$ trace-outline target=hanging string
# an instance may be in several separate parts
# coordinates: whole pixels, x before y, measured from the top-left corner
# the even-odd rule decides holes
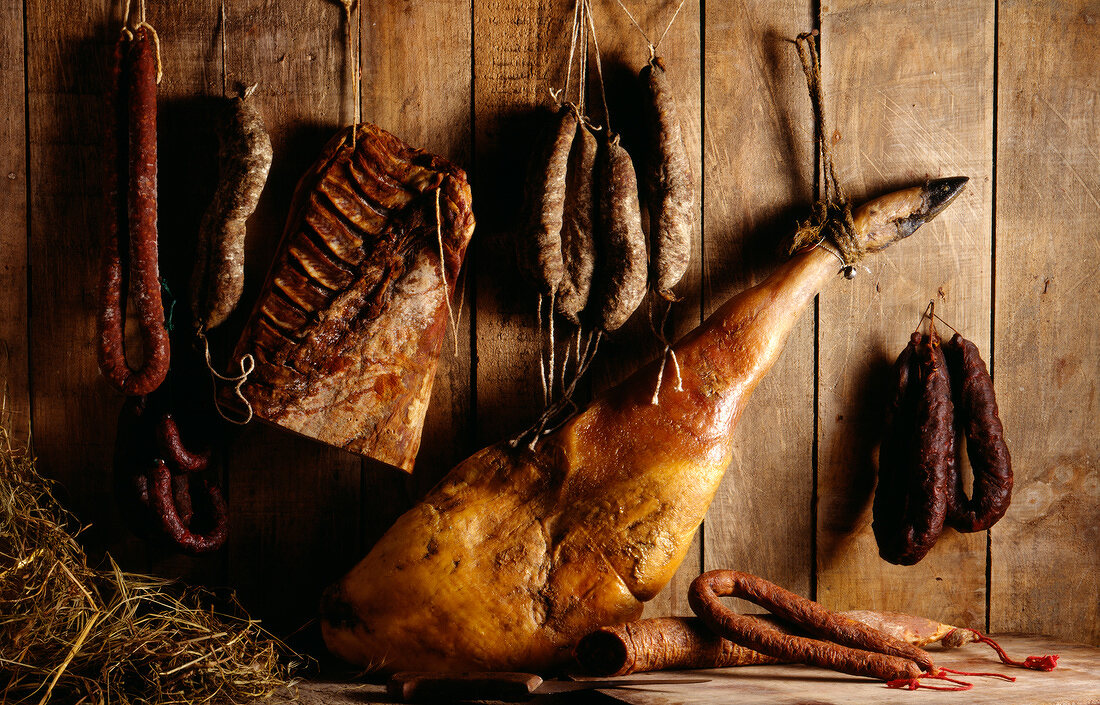
[[[133,40],[133,32],[140,28],[145,28],[149,33],[154,45],[154,54],[157,68],[156,83],[160,84],[163,77],[163,67],[159,36],[154,27],[146,21],[146,5],[145,0],[140,0],[136,8],[137,14],[137,22],[131,22],[131,14],[134,9],[130,0],[126,0],[123,6],[121,35],[128,40]]]
[[[1004,664],[1033,670],[1050,671],[1054,670],[1059,659],[1059,655],[1029,656],[1022,661],[1010,658],[1000,645],[990,637],[972,629],[966,629],[975,636],[977,642],[988,645],[996,651],[1000,660]]]
[[[358,7],[357,0],[338,0],[343,10],[343,20],[345,61],[351,68],[353,87],[352,91],[354,102],[352,109],[352,126],[350,138],[351,149],[354,151],[356,147],[357,127],[361,120],[361,52],[355,51],[352,59],[354,49],[351,36],[352,14]],[[361,11],[355,14],[359,24],[358,29],[361,37]]]
[[[662,317],[659,326],[655,321],[653,301],[652,296],[649,300],[649,324],[652,333],[664,346],[657,378],[653,394],[651,398],[651,404],[655,405],[659,404],[659,396],[662,385],[666,362],[671,358],[676,378],[675,390],[679,393],[683,391],[681,372],[676,353],[666,333],[667,323],[673,302],[669,301]]]
[[[940,667],[937,671],[923,673],[914,678],[902,678],[889,681],[885,684],[890,688],[914,690],[923,689],[946,691],[965,691],[973,688],[973,684],[952,678],[945,674],[949,674],[976,677],[988,677],[1000,679],[1015,683],[1016,678],[1002,674],[989,672],[969,672]],[[931,685],[925,682],[929,679],[942,680],[956,685],[952,686],[939,686]]]
[[[549,362],[548,366],[549,374],[549,396],[552,401],[553,398],[553,392],[555,377],[555,350],[556,346],[554,321],[555,317],[554,312],[555,296],[556,292],[552,292],[549,297],[548,316],[549,350]]]
[[[565,391],[563,396],[552,404],[548,404],[543,412],[534,423],[509,440],[509,447],[516,448],[525,438],[530,437],[527,448],[533,451],[539,439],[551,431],[546,430],[550,421],[559,415],[567,407],[575,407],[572,398],[579,380],[584,376],[598,349],[598,345],[602,337],[602,331],[598,330],[590,333],[583,358],[574,376]]]
[[[602,101],[605,113],[605,122],[608,132],[609,139],[611,135],[610,115],[608,105],[602,68],[601,54],[598,43],[597,34],[594,23],[590,0],[584,0],[589,27],[595,53],[596,63]]]
[[[817,42],[818,30],[798,35],[795,43],[805,76],[814,115],[816,153],[821,166],[821,195],[814,204],[811,218],[799,225],[789,248],[789,254],[819,246],[828,238],[835,247],[845,268],[845,275],[851,279],[855,274],[854,266],[862,260],[866,251],[856,234],[851,206],[846,193],[838,182],[831,152],[832,142],[826,132],[820,58]]]
[[[622,0],[616,0],[617,3],[627,16],[646,42],[650,53],[650,60],[655,59],[657,50],[675,21],[684,5],[687,0],[681,0],[674,13],[656,43],[652,41]]]
[[[583,11],[580,24],[581,30],[580,34],[582,50],[579,59],[578,88],[578,107],[579,119],[583,122],[585,119],[586,94],[588,82],[588,69],[587,60],[589,40],[589,33],[587,25],[583,20]]]
[[[537,304],[536,308],[537,320],[538,339],[540,370],[540,378],[542,386],[543,398],[543,404],[545,408],[549,403],[549,391],[547,385],[547,380],[545,360],[545,348],[543,336],[543,318],[542,314],[543,302],[543,296],[541,293],[537,295]]]
[[[650,39],[647,34],[626,6],[621,0],[616,0],[618,4],[626,14],[634,26],[642,36],[650,48],[651,53],[655,52],[655,44]]]
[[[945,691],[965,691],[973,688],[973,684],[955,679],[950,678],[940,673],[926,673],[914,678],[904,678],[888,681],[886,684],[888,688],[905,689],[912,690],[923,689]],[[946,681],[956,685],[951,686],[941,686],[931,685],[923,681],[926,679],[934,679]]]
[[[687,0],[681,0],[681,1],[672,17],[657,42],[655,46],[652,46],[651,55],[655,56],[657,50],[675,21],[686,1]]]
[[[237,425],[246,425],[251,421],[254,415],[253,408],[241,390],[248,378],[255,368],[255,362],[252,354],[246,354],[239,359],[240,373],[235,376],[224,376],[217,372],[213,365],[209,341],[204,331],[200,329],[198,336],[204,345],[204,358],[214,386],[214,403],[216,411],[224,420]],[[218,381],[229,383],[233,384],[233,393],[244,406],[248,412],[243,420],[232,418],[225,414],[218,400]]]
[[[559,105],[568,101],[573,65],[573,61],[578,38],[578,28],[581,21],[579,17],[583,0],[576,0],[574,7],[570,43],[570,49],[567,61],[566,72],[566,76],[563,88],[555,93],[552,89],[551,95]]]

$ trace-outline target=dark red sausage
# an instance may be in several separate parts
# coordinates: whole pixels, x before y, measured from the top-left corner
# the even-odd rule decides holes
[[[208,451],[196,453],[188,450],[183,444],[178,426],[173,416],[169,413],[164,413],[156,428],[158,449],[162,457],[169,465],[177,470],[187,472],[194,472],[206,469],[210,455]]]
[[[694,580],[689,590],[689,602],[693,610],[715,633],[735,643],[782,660],[813,665],[853,675],[873,677],[885,680],[914,679],[936,670],[928,653],[919,648],[896,639],[852,619],[831,613],[820,605],[755,576],[735,571],[717,570],[705,573]],[[722,605],[718,597],[733,596],[749,600],[767,609],[781,619],[831,641],[808,638],[786,633],[765,621],[738,614]]]
[[[943,348],[949,371],[954,395],[957,424],[966,441],[967,454],[973,474],[973,489],[971,498],[966,497],[960,471],[949,488],[947,521],[951,527],[963,532],[974,532],[988,529],[1004,515],[1010,503],[1013,478],[1010,453],[1005,442],[992,380],[976,346],[956,333]]]
[[[134,29],[132,40],[122,39],[116,49],[108,82],[107,97],[111,104],[108,114],[107,138],[104,160],[107,166],[104,258],[100,287],[100,306],[97,318],[97,350],[100,369],[111,384],[125,395],[138,396],[152,392],[163,382],[169,368],[169,345],[160,290],[157,242],[157,223],[156,60],[154,43],[146,27]],[[139,369],[132,369],[126,359],[123,330],[127,297],[123,272],[127,266],[143,346],[143,363]]]
[[[188,484],[173,483],[173,475],[162,460],[157,460],[149,474],[152,482],[152,501],[157,514],[161,521],[162,529],[177,546],[190,553],[196,554],[214,551],[222,546],[227,536],[228,525],[226,505],[219,488],[197,475],[182,475]],[[192,477],[197,478],[209,504],[208,510],[215,523],[206,533],[196,533],[180,514],[192,515],[192,510],[189,500],[185,507],[176,507],[176,494],[190,492],[189,482]]]
[[[938,540],[945,520],[949,488],[955,477],[955,455],[954,412],[945,360],[936,333],[922,337],[915,332],[906,350],[895,365],[896,395],[879,459],[879,482],[873,508],[873,527],[881,558],[898,565],[911,565],[920,561]]]

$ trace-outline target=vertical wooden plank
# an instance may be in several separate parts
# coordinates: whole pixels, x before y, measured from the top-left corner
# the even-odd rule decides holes
[[[839,178],[855,202],[932,177],[966,175],[972,180],[955,204],[910,239],[865,262],[869,269],[851,282],[841,282],[820,297],[817,597],[827,607],[895,609],[978,627],[985,619],[986,536],[945,531],[932,552],[915,567],[896,567],[880,559],[870,526],[875,466],[872,459],[880,434],[890,364],[906,343],[926,303],[935,297],[938,313],[987,352],[989,339],[994,7],[990,0],[954,0],[933,5],[837,0],[822,7],[822,59],[829,137],[838,141],[835,154]]]
[[[790,0],[786,2],[710,3],[706,14],[706,155],[704,310],[707,316],[738,291],[759,282],[776,264],[780,247],[813,197],[813,129],[805,83],[791,38],[813,27],[812,2]],[[813,549],[814,316],[810,310],[792,332],[784,352],[769,375],[760,383],[735,432],[734,456],[705,522],[705,569],[730,568],[756,573],[802,595],[810,596]]]
[[[27,257],[30,274],[29,356],[31,360],[32,422],[40,472],[61,482],[70,506],[82,523],[92,524],[83,537],[93,558],[106,546],[125,569],[144,568],[144,550],[124,526],[116,510],[111,488],[111,468],[117,413],[122,400],[99,375],[94,344],[98,278],[101,257],[102,195],[103,92],[108,51],[116,40],[122,21],[117,3],[102,1],[63,6],[41,0],[26,2],[28,134],[30,238]]]
[[[147,19],[157,29],[164,75],[158,87],[158,232],[161,275],[171,293],[165,302],[172,328],[172,369],[164,387],[172,399],[173,409],[182,424],[208,421],[197,417],[195,413],[209,413],[212,388],[204,365],[192,344],[188,292],[201,215],[214,194],[218,172],[214,96],[220,96],[222,59],[218,40],[219,10],[218,0],[193,0],[171,5],[149,4]],[[180,554],[158,545],[147,545],[151,573],[195,583],[219,585],[225,582],[225,551],[220,551],[196,557]],[[221,455],[215,454],[214,469],[221,469]]]
[[[26,441],[30,431],[29,365],[27,351],[28,336],[27,277],[28,234],[27,229],[26,88],[25,84],[23,2],[9,1],[0,5],[0,99],[2,103],[0,123],[0,218],[6,226],[0,231],[0,421],[19,439]]]
[[[545,108],[552,105],[548,90],[562,87],[569,46],[573,3],[544,0],[473,0],[474,210],[478,220],[471,262],[476,292],[476,445],[483,446],[520,431],[537,417],[542,406],[534,289],[519,276],[514,252],[527,163],[532,143],[546,124]]]
[[[991,629],[1041,633],[1089,643],[1100,642],[1100,438],[1096,382],[1100,368],[1100,334],[1093,303],[1100,297],[1096,274],[1100,261],[1097,243],[1100,236],[1100,123],[1097,119],[1100,64],[1100,5],[1094,2],[1053,3],[1016,1],[1001,3],[998,18],[998,58],[996,276],[994,380],[1015,471],[1014,503],[992,533]]]
[[[685,2],[676,14],[678,2],[646,3],[622,0],[650,41],[660,43],[656,53],[664,62],[671,83],[695,187],[695,218],[691,265],[675,291],[682,297],[670,310],[667,331],[672,341],[700,323],[700,292],[702,276],[702,222],[703,178],[701,148],[702,105],[701,10],[698,0]],[[641,184],[645,176],[648,140],[642,107],[645,89],[638,74],[649,58],[648,42],[616,0],[592,1],[593,16],[600,49],[613,130],[622,135],[622,144],[632,156]],[[658,357],[664,349],[650,328],[651,304],[654,318],[662,317],[666,305],[651,294],[628,323],[604,340],[591,372],[593,391],[597,393],[629,376],[639,367]],[[698,534],[678,572],[661,593],[645,605],[645,617],[691,613],[686,600],[687,587],[702,569],[700,539]],[[602,120],[603,112],[594,65],[589,67],[592,72],[589,96],[591,114]],[[642,208],[646,207],[643,191]]]
[[[229,452],[228,482],[232,521],[228,553],[230,579],[246,606],[275,629],[287,631],[298,627],[315,615],[321,591],[361,557],[360,526],[360,460],[355,456],[261,423],[253,423],[243,431]],[[338,3],[303,3],[290,0],[249,0],[227,4],[228,54],[226,58],[230,85],[259,83],[255,94],[272,139],[275,158],[258,210],[249,223],[245,301],[254,301],[272,258],[287,215],[287,207],[297,181],[318,156],[323,146],[350,117],[351,94],[342,79],[348,59],[345,53],[343,12]]]
[[[701,22],[699,1],[685,2],[669,28],[680,2],[646,3],[622,0],[650,41],[657,42],[668,26],[668,31],[657,50],[664,63],[672,84],[686,148],[696,187],[696,217],[691,265],[675,291],[683,298],[671,308],[667,328],[671,341],[700,323],[700,298],[702,234],[701,217],[702,190],[701,129],[702,119]],[[621,135],[623,145],[632,156],[643,193],[641,199],[643,214],[646,207],[643,181],[645,177],[648,135],[643,112],[644,88],[639,73],[649,58],[648,42],[616,0],[598,0],[591,3],[602,60],[612,130]],[[619,382],[662,353],[663,347],[651,331],[650,316],[660,318],[666,306],[651,295],[625,326],[605,337],[591,374],[594,391],[598,392]],[[595,67],[591,65],[590,113],[601,122],[603,113]]]
[[[411,0],[373,5],[364,14],[361,57],[362,73],[363,119],[387,129],[411,144],[440,155],[469,170],[471,152],[471,21],[469,4],[457,2],[424,3]],[[464,299],[462,310],[454,310],[458,330],[449,330],[441,355],[410,492],[415,497],[428,490],[452,465],[473,450],[470,425],[472,302]],[[388,507],[370,506],[370,513],[387,517],[378,528],[385,529],[406,503]],[[460,280],[460,287],[468,283],[470,262]]]
[[[573,8],[570,3],[477,1],[474,6],[474,91],[479,229],[477,251],[477,423],[479,443],[487,443],[519,430],[536,416],[541,406],[534,292],[517,276],[513,252],[525,167],[531,143],[544,121],[534,107],[548,105],[547,90],[563,85]],[[623,143],[638,162],[643,137],[639,120],[640,83],[636,74],[648,57],[646,45],[616,2],[601,0],[592,4],[614,130],[623,134]],[[688,2],[660,48],[674,81],[687,146],[698,180],[700,173],[699,4]],[[647,326],[644,307],[629,324],[604,343],[591,377],[597,391],[621,379],[643,362],[655,357],[660,349]],[[674,312],[671,330],[677,333],[698,323],[699,256],[680,288],[687,296]],[[676,8],[664,3],[658,7],[631,7],[640,24],[657,39]],[[597,122],[603,122],[594,58],[590,60],[589,110]],[[683,585],[673,585],[654,602],[655,614],[673,610],[669,597],[683,592]],[[700,566],[697,558],[688,560],[684,574],[693,578]]]

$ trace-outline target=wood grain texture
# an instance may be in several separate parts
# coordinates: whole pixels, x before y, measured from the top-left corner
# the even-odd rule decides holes
[[[373,5],[363,19],[361,48],[363,119],[392,132],[410,144],[442,156],[468,171],[471,157],[471,91],[454,89],[471,85],[471,22],[469,6],[461,3],[403,1]],[[473,450],[470,425],[472,305],[468,261],[456,292],[462,289],[461,307],[452,309],[457,330],[448,329],[436,375],[415,471],[410,481],[410,494],[414,500],[429,489],[447,470]]]
[[[954,705],[962,701],[976,705],[998,705],[1009,702],[1019,705],[1090,705],[1095,702],[1095,684],[1100,675],[1100,650],[1093,647],[1018,636],[997,636],[999,642],[1012,654],[1062,654],[1057,670],[1047,673],[1008,668],[1000,664],[991,650],[975,643],[956,650],[932,650],[935,663],[958,670],[995,672],[1016,677],[1016,683],[982,677],[959,677],[975,686],[965,694],[924,690],[913,692],[887,689],[879,682],[800,665],[753,666],[691,671],[632,674],[620,680],[708,679],[706,683],[669,684],[573,693],[556,697],[554,701],[585,705],[615,701],[641,705],[807,705],[846,705],[855,702],[873,705],[916,702],[922,705]],[[383,685],[308,681],[302,683],[295,693],[280,693],[256,705],[371,705],[391,702]]]
[[[856,200],[934,176],[969,175],[969,189],[938,220],[873,260],[854,282],[839,282],[821,298],[818,325],[808,315],[761,386],[737,430],[736,455],[705,524],[704,540],[647,614],[686,613],[685,584],[701,567],[749,569],[782,584],[834,607],[896,607],[959,623],[1100,641],[1100,532],[1096,398],[1100,329],[1087,304],[1096,299],[1100,131],[1096,107],[1100,8],[1094,0],[1048,3],[982,0],[916,3],[840,0],[821,3],[826,98],[840,176]],[[362,71],[362,117],[471,169],[478,226],[468,263],[467,298],[457,357],[446,342],[416,472],[411,478],[256,423],[229,441],[223,460],[232,515],[231,544],[221,555],[198,560],[165,557],[130,537],[115,509],[109,479],[119,397],[99,378],[92,344],[100,250],[101,100],[107,49],[119,26],[119,2],[25,0],[0,4],[0,98],[6,108],[0,130],[0,369],[15,411],[29,412],[42,472],[61,481],[94,558],[107,547],[124,567],[231,585],[266,624],[286,634],[313,615],[321,588],[352,565],[407,504],[468,452],[522,429],[541,409],[533,291],[517,276],[513,253],[523,170],[549,89],[563,83],[572,3],[555,0],[491,0],[367,3],[351,30]],[[814,4],[799,0],[700,3],[688,0],[661,48],[675,85],[700,201],[696,254],[673,315],[677,333],[771,270],[777,259],[772,247],[804,213],[813,188],[809,105],[793,48],[783,40],[813,26]],[[332,133],[353,114],[353,85],[338,1],[227,0],[227,56],[221,56],[218,0],[150,4],[151,20],[161,34],[166,75],[161,91],[162,263],[173,287],[190,266],[191,237],[215,185],[212,107],[226,67],[230,89],[252,82],[276,149],[271,178],[249,226],[246,287],[240,312],[213,336],[216,362],[227,356],[279,242],[292,189]],[[975,341],[992,366],[1017,477],[1016,500],[988,538],[948,533],[916,568],[889,567],[878,558],[868,522],[886,371],[931,297],[941,315]],[[614,0],[593,0],[615,126],[630,149],[640,143],[635,73],[647,56],[644,42]],[[642,312],[605,346],[591,380],[596,391],[620,379],[659,352]],[[649,34],[658,35],[678,3],[623,0]],[[816,389],[818,486],[812,485]],[[997,211],[993,213],[993,154],[997,154]]]
[[[706,18],[706,124],[704,313],[708,315],[734,294],[761,281],[781,259],[780,248],[813,197],[812,119],[797,54],[789,40],[813,26],[811,3],[709,3]],[[813,559],[813,474],[814,322],[811,310],[793,330],[781,358],[757,388],[735,432],[734,456],[705,523],[705,570],[727,568],[758,574],[804,596],[810,596]]]
[[[666,330],[673,341],[700,323],[700,288],[703,258],[702,218],[703,178],[702,156],[701,3],[686,1],[670,27],[678,3],[647,3],[623,1],[651,41],[656,42],[669,27],[656,52],[663,60],[672,89],[695,188],[695,217],[690,265],[675,292],[683,298],[670,308]],[[614,0],[603,0],[592,3],[601,53],[613,129],[622,134],[622,142],[634,161],[640,184],[644,180],[648,135],[641,103],[644,87],[638,75],[649,56],[646,40]],[[606,340],[591,371],[593,391],[597,393],[625,378],[636,369],[663,354],[663,346],[652,332],[648,318],[662,318],[666,304],[650,294],[630,321]],[[684,562],[668,585],[644,607],[646,618],[691,613],[686,600],[689,583],[701,572],[701,533],[697,534]],[[602,114],[602,106],[597,110],[598,78],[593,71],[589,96],[592,113]],[[674,373],[670,360],[665,374]],[[643,188],[642,207],[647,208]]]
[[[253,422],[234,442],[227,459],[231,525],[227,553],[230,580],[247,608],[273,628],[286,632],[297,628],[315,615],[321,590],[353,564],[361,555],[362,508],[360,502],[362,466],[359,459],[345,452],[286,434],[274,427]],[[342,9],[335,3],[301,3],[288,0],[252,0],[227,4],[227,69],[230,83],[260,84],[254,96],[270,133],[275,157],[258,209],[248,224],[245,301],[254,302],[282,233],[290,198],[298,179],[318,157],[322,147],[351,114],[352,85],[341,81],[350,56],[345,53]],[[235,335],[248,306],[235,317],[239,323],[224,335]]]
[[[207,372],[192,338],[187,294],[202,213],[213,196],[218,170],[215,124],[216,104],[213,97],[221,94],[222,57],[218,40],[219,0],[196,0],[179,6],[149,5],[146,18],[158,30],[163,76],[157,90],[158,110],[158,226],[160,273],[170,292],[165,298],[166,313],[173,329],[171,336],[172,369],[164,385],[171,395],[173,410],[185,430],[191,430],[187,423],[212,413],[212,390]],[[157,574],[201,584],[223,585],[226,579],[226,556],[224,551],[194,557],[183,555],[160,545],[147,545],[148,569]],[[214,474],[224,469],[224,448],[218,446],[212,462]],[[216,480],[224,483],[224,474]]]
[[[0,422],[6,425],[17,438],[26,441],[30,430],[30,407],[28,341],[27,266],[28,243],[27,216],[26,94],[24,68],[23,2],[4,2],[0,8],[0,116],[0,218],[5,226],[0,232]]]
[[[549,109],[555,108],[548,91],[563,86],[568,53],[572,13],[571,4],[544,0],[473,0],[473,84],[475,165],[473,182],[476,192],[474,206],[479,226],[471,249],[476,298],[476,445],[480,447],[517,433],[534,421],[543,407],[539,368],[539,330],[536,324],[536,290],[519,276],[515,253],[515,238],[519,227],[526,167],[533,143],[547,122]]]
[[[106,107],[102,99],[108,52],[117,38],[122,21],[116,2],[86,2],[69,7],[43,1],[26,2],[29,193],[29,354],[31,358],[32,432],[42,474],[62,482],[69,505],[83,523],[93,525],[84,537],[95,557],[107,547],[121,564],[144,569],[144,548],[129,534],[115,508],[111,488],[111,471],[116,418],[122,400],[99,375],[94,344],[102,234],[102,173],[103,115]]]
[[[1090,705],[1095,702],[1095,685],[1100,675],[1100,650],[1084,645],[1017,636],[997,636],[999,643],[1011,654],[1063,654],[1057,669],[1048,673],[1011,668],[1001,665],[992,651],[983,645],[973,644],[950,650],[933,649],[931,653],[937,666],[972,672],[993,672],[1015,677],[1015,683],[993,678],[958,676],[960,680],[974,685],[967,693],[920,690],[914,692],[889,689],[880,682],[801,665],[775,665],[678,672],[677,677],[711,679],[706,683],[599,691],[631,705],[804,705],[846,705],[853,703],[880,705],[915,702],[924,705],[952,705],[962,702],[974,705],[998,705],[1009,702],[1019,705]],[[650,678],[666,677],[670,674],[653,673]]]
[[[1100,70],[1100,4],[1093,2],[1062,3],[1010,2],[1000,5],[997,166],[996,297],[994,380],[1015,472],[1014,500],[1003,520],[992,529],[991,628],[1058,634],[1100,644],[1100,422],[1097,415],[1097,380],[1100,374],[1100,328],[1096,324],[1095,303],[1100,296],[1096,273],[1100,263],[1100,124],[1097,101]]]
[[[937,300],[936,312],[987,351],[989,338],[994,21],[993,3],[986,0],[954,0],[933,5],[831,1],[822,13],[822,61],[828,137],[834,141],[838,177],[857,203],[880,193],[941,176],[968,175],[972,182],[952,206],[909,239],[872,258],[853,282],[841,282],[820,296],[818,450],[817,599],[831,609],[865,608],[903,611],[965,626],[982,626],[985,610],[986,541],[982,534],[961,535],[946,529],[932,552],[916,566],[898,567],[881,560],[870,528],[875,446],[881,437],[890,364],[904,346],[930,298]]]

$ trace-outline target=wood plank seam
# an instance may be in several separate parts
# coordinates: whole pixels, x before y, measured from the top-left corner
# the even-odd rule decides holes
[[[1000,2],[993,2],[993,67],[992,130],[990,228],[990,306],[989,335],[987,344],[988,356],[988,371],[995,383],[997,275],[997,173],[999,69],[998,61],[1000,45],[999,28],[999,16]],[[984,628],[987,634],[991,629],[992,594],[993,576],[993,552],[992,531],[988,529],[985,533],[986,540],[985,591],[985,613]]]

